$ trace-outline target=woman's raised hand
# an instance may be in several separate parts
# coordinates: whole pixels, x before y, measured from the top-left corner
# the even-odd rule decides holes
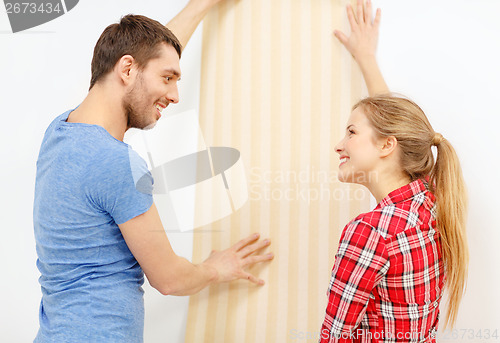
[[[364,58],[370,58],[374,56],[376,51],[378,41],[380,18],[381,20],[381,12],[378,8],[374,19],[372,19],[372,5],[370,0],[365,3],[364,0],[357,0],[356,15],[354,14],[354,10],[351,5],[347,5],[347,14],[351,29],[350,37],[338,30],[334,30],[334,34],[352,55],[355,60],[359,63]]]

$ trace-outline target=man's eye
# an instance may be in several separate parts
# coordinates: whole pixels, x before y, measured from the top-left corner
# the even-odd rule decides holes
[[[168,76],[166,77],[165,78],[166,81],[171,81],[172,77]]]

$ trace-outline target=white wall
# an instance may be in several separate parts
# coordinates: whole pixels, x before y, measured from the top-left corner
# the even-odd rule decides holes
[[[500,188],[498,173],[500,166],[500,133],[499,128],[500,104],[498,100],[500,91],[500,24],[498,17],[500,2],[492,0],[471,1],[457,0],[423,0],[417,1],[381,0],[374,3],[383,9],[383,14],[379,45],[379,60],[391,90],[406,94],[422,106],[435,130],[439,132],[453,144],[459,155],[468,189],[470,206],[468,222],[468,235],[471,253],[468,288],[458,317],[456,339],[449,334],[439,341],[487,342],[496,340],[484,338],[487,329],[500,335],[500,296],[497,290],[500,283],[500,248],[500,225],[496,216],[500,203],[497,192]],[[470,340],[471,333],[478,337]],[[478,338],[481,333],[483,340]]]
[[[500,23],[495,19],[500,10],[500,2],[493,0],[466,1],[462,0],[373,0],[375,5],[383,8],[379,56],[381,66],[391,89],[409,96],[423,107],[435,129],[453,143],[461,159],[470,197],[469,225],[468,229],[471,254],[469,286],[459,315],[456,334],[464,340],[441,337],[440,342],[455,341],[474,342],[467,337],[480,331],[485,342],[494,341],[485,339],[486,329],[500,331],[500,296],[496,291],[500,282],[499,259],[500,226],[495,219],[495,211],[500,205],[496,192],[500,187],[498,178],[500,138],[497,127],[500,104],[497,100],[500,76]],[[104,28],[127,13],[144,14],[165,23],[188,1],[82,0],[74,9],[58,19],[22,33],[12,34],[4,10],[0,5],[0,114],[1,118],[0,151],[2,162],[0,172],[2,239],[0,243],[0,260],[3,264],[0,288],[0,338],[1,342],[24,342],[34,339],[38,326],[38,309],[41,293],[37,282],[38,274],[32,224],[32,208],[36,158],[44,130],[55,116],[77,105],[86,94],[90,77],[90,63],[94,44]],[[146,315],[145,342],[182,342],[188,298],[164,297],[148,286],[146,281]],[[171,113],[198,107],[201,37],[199,29],[182,57],[181,103],[169,109]],[[192,235],[169,234],[176,253],[190,257]]]
[[[90,66],[94,45],[104,28],[129,13],[142,14],[166,23],[186,4],[187,0],[141,1],[127,0],[81,0],[75,8],[57,19],[24,32],[12,34],[3,5],[0,5],[0,112],[1,119],[0,150],[1,160],[0,185],[3,196],[1,200],[1,226],[4,237],[0,242],[0,260],[3,264],[0,291],[0,342],[23,342],[32,341],[38,329],[38,308],[41,295],[36,264],[36,255],[32,221],[32,210],[36,160],[45,129],[54,117],[79,104],[87,94],[90,78]],[[146,311],[145,342],[183,342],[189,297],[165,297],[150,287],[146,280],[144,288],[146,292],[145,301]],[[181,59],[182,79],[179,86],[181,103],[175,106],[169,106],[166,113],[171,114],[198,107],[201,51],[201,25],[186,48]],[[172,246],[178,254],[190,259],[192,255],[192,233],[168,233]]]

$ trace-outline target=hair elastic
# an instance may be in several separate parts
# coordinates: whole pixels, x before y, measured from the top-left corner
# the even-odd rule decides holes
[[[435,133],[432,144],[435,146],[439,145],[444,139],[444,137],[439,133]]]

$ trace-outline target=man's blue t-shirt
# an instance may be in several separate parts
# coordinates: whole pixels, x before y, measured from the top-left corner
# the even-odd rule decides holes
[[[153,179],[147,168],[146,162],[126,144],[114,138],[102,126],[65,122],[71,110],[56,118],[47,129],[41,146],[37,164],[34,207],[34,227],[42,296],[39,313],[40,328],[34,342],[143,342],[144,310],[142,285],[144,281],[143,271],[127,246],[117,224],[123,223],[147,211],[153,203],[152,195]]]

